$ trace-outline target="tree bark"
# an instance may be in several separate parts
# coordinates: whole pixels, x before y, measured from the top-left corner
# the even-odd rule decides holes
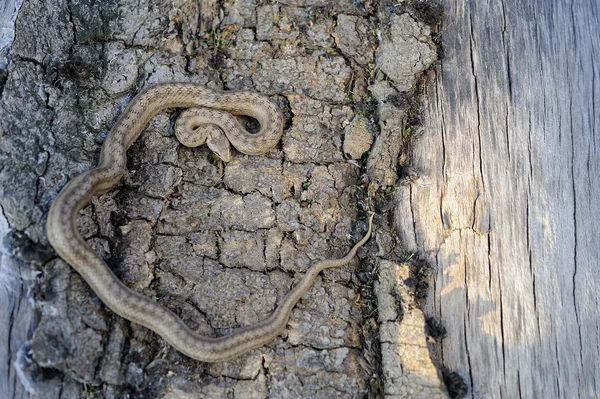
[[[47,247],[45,216],[53,199],[68,180],[95,165],[102,143],[119,113],[139,90],[157,82],[192,81],[216,89],[257,91],[270,96],[283,110],[287,125],[280,145],[264,157],[236,155],[225,165],[206,148],[188,149],[178,145],[171,130],[178,111],[165,112],[155,117],[128,153],[127,176],[122,186],[93,200],[79,215],[78,226],[85,238],[127,285],[178,313],[196,332],[215,336],[266,318],[291,287],[296,273],[301,274],[315,260],[342,256],[365,231],[366,221],[357,220],[361,210],[375,207],[371,188],[395,184],[407,110],[402,100],[413,91],[418,76],[437,58],[431,30],[409,10],[386,2],[309,0],[144,1],[27,0],[19,11],[10,62],[0,68],[0,166],[0,234],[6,236],[0,278],[10,283],[0,289],[1,311],[2,364],[0,368],[0,396],[13,398],[148,397],[179,398],[346,397],[381,396],[374,293],[376,239],[358,253],[365,266],[354,260],[349,266],[325,271],[293,312],[285,333],[273,342],[233,361],[207,365],[181,355],[154,333],[110,313],[77,274]],[[411,385],[411,391],[433,380],[422,392],[445,394],[436,368],[428,357],[422,312],[415,312],[411,334],[419,338],[419,354],[427,364],[427,374]],[[389,275],[407,275],[406,269],[389,264]],[[412,377],[408,362],[396,375],[405,379]],[[396,313],[392,314],[388,331],[395,331]],[[389,304],[397,297],[381,291]],[[378,31],[384,48],[377,51]],[[377,217],[379,227],[387,221]]]

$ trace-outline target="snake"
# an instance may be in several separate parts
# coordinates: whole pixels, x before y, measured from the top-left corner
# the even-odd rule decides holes
[[[76,176],[62,188],[52,203],[47,218],[46,229],[48,240],[58,255],[70,265],[87,283],[104,304],[116,314],[155,332],[178,351],[196,360],[206,362],[219,362],[229,360],[268,343],[282,333],[288,322],[292,309],[313,284],[318,274],[326,268],[340,267],[350,262],[359,248],[367,242],[371,234],[373,213],[369,220],[368,232],[343,258],[322,260],[313,264],[299,281],[281,301],[269,317],[252,325],[238,328],[226,335],[215,337],[201,335],[189,328],[180,317],[159,303],[127,287],[112,271],[105,262],[85,241],[78,230],[76,220],[78,212],[95,197],[104,193],[117,185],[126,172],[126,152],[152,118],[161,111],[172,108],[188,108],[181,115],[175,126],[176,135],[183,137],[184,144],[194,146],[206,143],[223,152],[219,157],[227,159],[229,143],[242,153],[250,155],[261,155],[275,147],[283,133],[283,117],[277,105],[266,96],[251,92],[215,91],[199,84],[189,83],[162,83],[145,88],[131,100],[112,127],[102,146],[97,166]],[[250,134],[235,117],[241,115],[252,117],[260,123],[260,130]],[[227,149],[223,149],[223,140],[227,141]]]

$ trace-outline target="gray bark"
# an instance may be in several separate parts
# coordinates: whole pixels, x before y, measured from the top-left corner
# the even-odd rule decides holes
[[[343,255],[364,232],[366,222],[356,221],[361,206],[370,202],[369,180],[381,185],[394,184],[407,110],[393,101],[401,91],[413,91],[417,76],[436,59],[430,29],[405,12],[392,13],[391,5],[356,1],[288,0],[268,3],[242,0],[214,1],[49,1],[26,0],[19,12],[11,58],[3,74],[0,114],[0,199],[2,232],[7,235],[1,276],[12,279],[3,292],[0,335],[3,339],[0,392],[7,397],[77,398],[82,397],[307,397],[316,398],[376,396],[379,384],[377,342],[375,312],[369,312],[360,292],[368,293],[375,276],[363,282],[353,274],[360,262],[325,272],[293,312],[286,332],[272,343],[230,362],[208,365],[186,358],[150,331],[121,319],[108,311],[79,276],[48,249],[44,228],[46,212],[60,188],[71,178],[93,166],[108,129],[130,99],[143,86],[170,81],[196,82],[218,89],[258,91],[271,96],[283,109],[288,123],[280,146],[262,158],[238,155],[226,166],[205,148],[189,149],[178,146],[171,130],[176,113],[166,111],[155,118],[129,152],[128,176],[122,186],[96,199],[81,212],[78,223],[83,235],[126,284],[176,311],[194,329],[209,336],[264,319],[289,290],[295,273],[304,271],[313,260]],[[360,158],[373,142],[366,175],[361,175]],[[436,369],[427,358],[428,373],[440,384]],[[378,28],[386,52],[376,52]],[[375,240],[359,254],[375,254]],[[412,331],[425,343],[422,324]],[[367,104],[381,102],[377,114]]]

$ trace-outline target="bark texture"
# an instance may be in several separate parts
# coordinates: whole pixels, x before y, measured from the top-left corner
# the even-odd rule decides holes
[[[153,333],[111,314],[90,290],[83,280],[48,248],[44,231],[45,215],[55,195],[69,179],[93,166],[108,130],[128,102],[143,86],[169,81],[198,82],[216,89],[259,91],[272,97],[288,120],[281,145],[262,158],[237,154],[225,165],[206,148],[190,149],[178,145],[171,130],[178,111],[164,112],[155,118],[129,152],[128,175],[121,187],[93,200],[81,213],[78,222],[83,235],[127,285],[177,312],[194,330],[211,336],[265,319],[291,287],[296,273],[305,271],[313,260],[342,256],[364,232],[367,224],[358,215],[369,207],[378,187],[395,184],[408,107],[399,98],[414,91],[417,76],[436,59],[431,30],[405,7],[376,2],[310,0],[140,1],[28,0],[19,11],[11,57],[1,77],[0,140],[0,228],[6,237],[1,276],[9,282],[1,295],[8,307],[2,311],[3,364],[0,391],[10,397],[81,398],[153,397],[170,398],[228,398],[303,397],[318,398],[379,396],[379,365],[375,313],[364,304],[376,275],[360,268],[357,259],[348,267],[326,271],[294,310],[286,332],[274,342],[230,362],[207,365],[181,355]],[[375,241],[361,250],[359,258],[376,254]],[[387,50],[377,52],[378,34]],[[362,166],[372,142],[371,158]]]

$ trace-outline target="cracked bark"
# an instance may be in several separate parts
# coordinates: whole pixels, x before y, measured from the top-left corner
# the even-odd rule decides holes
[[[413,223],[400,221],[403,240],[436,267],[435,288],[430,297],[427,311],[441,318],[449,332],[437,354],[445,367],[458,371],[469,387],[469,397],[595,397],[600,386],[598,323],[600,319],[597,270],[600,211],[598,132],[598,49],[600,45],[600,15],[595,1],[522,2],[506,0],[492,4],[466,0],[446,3],[444,42],[445,58],[437,70],[437,79],[426,95],[426,132],[414,149],[412,165],[421,175],[405,192],[403,209],[414,210]]]
[[[290,122],[280,146],[262,158],[237,156],[225,166],[206,149],[179,148],[172,135],[173,112],[156,116],[128,153],[128,175],[121,187],[96,199],[81,213],[77,224],[87,240],[126,284],[176,311],[194,329],[208,336],[264,319],[289,290],[295,273],[304,271],[314,259],[342,255],[364,231],[365,223],[356,221],[363,178],[357,161],[347,162],[342,148],[343,130],[358,113],[350,97],[358,93],[385,101],[400,90],[387,80],[372,86],[362,67],[375,58],[377,19],[387,15],[370,2],[287,1],[265,6],[245,1],[98,2],[26,0],[19,14],[11,58],[2,81],[0,132],[2,233],[12,228],[15,254],[3,254],[1,275],[13,278],[3,295],[12,310],[0,313],[8,325],[6,361],[0,370],[9,397],[29,397],[42,392],[47,398],[140,396],[181,397],[362,397],[377,381],[373,337],[363,335],[359,322],[362,312],[352,267],[326,271],[294,311],[285,334],[272,343],[230,363],[207,365],[183,357],[150,331],[116,317],[102,305],[77,274],[45,248],[44,215],[60,187],[79,172],[91,168],[111,124],[140,86],[165,81],[192,81],[218,88],[260,91],[271,96],[284,110]],[[380,127],[385,133],[377,144],[382,165],[370,164],[380,174],[369,178],[393,185],[402,135],[393,134],[405,111],[389,104],[385,109],[388,123],[377,127],[372,113],[359,134],[364,143],[353,147],[351,158],[360,159]],[[420,46],[432,61],[435,53],[428,28],[402,12],[392,25],[397,31],[387,41],[411,58]],[[404,89],[426,65],[420,62],[395,71]],[[401,47],[395,37],[417,28],[419,35],[409,35],[410,46]],[[32,287],[33,309],[29,306],[25,288]]]
[[[371,269],[358,269],[358,261],[339,270],[327,270],[294,310],[285,333],[274,342],[234,361],[208,365],[184,357],[147,329],[113,316],[69,267],[45,247],[44,214],[64,182],[93,165],[109,128],[139,87],[165,81],[191,81],[218,88],[260,91],[272,97],[284,111],[288,121],[280,146],[261,158],[237,155],[225,166],[205,148],[189,149],[177,145],[171,130],[177,112],[165,112],[154,118],[128,153],[128,176],[120,187],[92,201],[77,219],[81,233],[126,284],[177,312],[192,329],[209,336],[264,319],[291,287],[295,273],[302,272],[316,259],[341,256],[364,231],[365,222],[356,221],[358,211],[375,196],[365,188],[392,186],[397,182],[399,159],[406,158],[406,104],[419,76],[436,58],[431,29],[401,7],[393,14],[387,2],[285,0],[265,5],[246,0],[145,2],[90,2],[75,0],[47,2],[25,0],[17,21],[17,34],[4,78],[0,112],[0,190],[0,233],[13,230],[0,275],[12,278],[2,294],[11,309],[0,316],[7,319],[6,360],[0,370],[9,397],[29,397],[42,392],[47,398],[144,396],[161,397],[350,397],[379,396],[379,379],[375,313],[361,296],[370,297],[378,263],[371,261]],[[395,354],[402,352],[401,337],[414,337],[417,357],[407,356],[391,366],[385,393],[391,398],[407,394],[393,383],[395,378],[406,380],[412,394],[418,390],[446,394],[427,350],[423,313],[401,308],[400,299],[419,294],[396,288],[388,298],[412,325],[406,326],[388,319],[386,342]],[[380,262],[398,258],[401,250],[388,225],[377,236]],[[383,27],[386,52],[376,52],[378,27]],[[375,140],[364,174],[359,162]],[[423,363],[427,372],[412,382],[411,378]],[[359,252],[374,257],[375,242]],[[382,214],[392,208],[381,201]],[[406,335],[392,334],[408,326]]]

